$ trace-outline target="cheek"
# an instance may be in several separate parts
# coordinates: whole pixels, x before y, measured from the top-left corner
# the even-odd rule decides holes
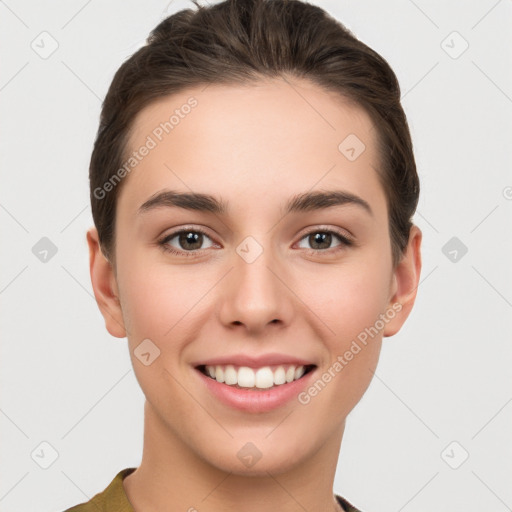
[[[197,279],[198,272],[192,265],[179,268],[146,262],[134,259],[124,261],[124,269],[131,269],[120,276],[123,314],[125,321],[129,326],[129,334],[128,339],[133,366],[141,387],[148,391],[162,379],[173,381],[167,371],[174,373],[180,363],[182,352],[190,340],[199,336],[202,324],[196,320],[204,317],[208,302],[204,298],[211,286],[212,279]],[[137,354],[141,351],[142,341],[152,348],[145,340],[149,339],[158,349],[153,349],[158,356],[151,365],[151,372],[137,358]]]
[[[330,356],[319,377],[330,383],[326,385],[333,391],[324,394],[318,405],[324,400],[328,402],[323,404],[329,411],[333,408],[346,415],[359,400],[371,381],[380,353],[383,326],[381,315],[386,312],[388,293],[389,276],[386,262],[374,261],[373,265],[363,264],[360,269],[355,265],[347,265],[323,279],[323,286],[314,287],[314,292],[309,291],[310,296],[314,293],[315,310],[330,329],[332,335],[323,337]]]
[[[165,410],[170,405],[165,401],[168,397],[166,393],[162,393],[162,389],[167,389],[175,405],[179,404],[180,410],[188,411],[191,406],[181,391],[181,387],[174,377],[183,347],[190,335],[190,323],[188,315],[198,300],[196,296],[202,290],[195,290],[192,280],[186,279],[179,271],[167,276],[165,270],[156,266],[144,265],[139,261],[138,266],[124,267],[135,269],[131,272],[126,272],[123,278],[123,316],[130,326],[128,341],[132,363],[137,380],[148,401],[158,410]]]
[[[153,337],[157,340],[162,340],[173,335],[174,331],[183,327],[180,321],[198,300],[197,296],[205,292],[198,280],[194,280],[190,267],[181,269],[154,263],[149,259],[144,259],[143,255],[139,256],[126,257],[119,267],[123,269],[122,275],[119,275],[119,280],[122,285],[123,313],[132,327],[131,333],[135,343],[137,337]]]
[[[148,272],[141,275],[134,272],[123,280],[123,314],[130,326],[130,340],[133,344],[140,338],[151,338],[157,340],[172,327],[174,314],[177,309],[177,299],[175,294],[169,293],[161,279],[157,280],[155,276]]]
[[[311,303],[315,304],[315,310],[330,328],[333,335],[326,339],[332,339],[332,349],[343,349],[347,342],[357,337],[359,333],[375,324],[380,314],[384,312],[387,304],[389,281],[389,275],[383,265],[375,262],[371,265],[365,264],[360,266],[354,265],[341,266],[337,272],[330,271],[325,273],[323,278],[317,274],[314,287],[310,286],[304,288],[304,292],[311,298]]]

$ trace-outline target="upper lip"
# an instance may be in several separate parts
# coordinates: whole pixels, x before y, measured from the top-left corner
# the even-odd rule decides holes
[[[274,365],[292,365],[301,366],[314,365],[314,363],[308,360],[289,355],[276,353],[272,353],[255,356],[250,356],[246,354],[239,354],[227,355],[206,359],[193,363],[194,368],[195,367],[206,365],[211,366],[232,364],[238,366],[244,366],[257,368],[260,367]]]

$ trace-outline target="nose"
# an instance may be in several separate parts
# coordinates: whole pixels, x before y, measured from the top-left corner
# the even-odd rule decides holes
[[[220,299],[220,319],[226,327],[238,326],[252,334],[263,333],[269,324],[278,328],[290,324],[293,316],[293,293],[286,284],[287,278],[283,263],[278,260],[270,248],[266,247],[255,260],[246,257],[242,250],[237,252],[232,256],[233,268],[226,277]]]

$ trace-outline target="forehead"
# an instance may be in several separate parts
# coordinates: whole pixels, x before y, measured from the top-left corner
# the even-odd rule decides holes
[[[268,203],[275,200],[281,203],[283,198],[313,189],[345,189],[368,200],[385,209],[385,199],[377,177],[378,155],[376,149],[376,132],[370,117],[363,109],[340,95],[326,90],[306,80],[274,79],[243,85],[227,85],[213,84],[190,88],[155,101],[139,112],[133,123],[128,145],[130,152],[139,152],[139,159],[127,177],[118,199],[118,209],[133,213],[151,195],[163,188],[208,193],[239,202],[247,213],[250,200],[265,198]],[[144,145],[150,150],[139,151]]]

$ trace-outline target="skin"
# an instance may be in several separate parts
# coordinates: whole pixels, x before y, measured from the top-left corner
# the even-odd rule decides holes
[[[117,204],[115,266],[101,252],[95,227],[87,231],[92,285],[109,334],[121,338],[127,337],[135,375],[146,397],[144,446],[141,466],[123,481],[124,489],[136,512],[159,510],[240,511],[315,511],[338,510],[333,497],[333,484],[346,418],[368,388],[378,361],[382,338],[397,333],[413,308],[421,269],[421,230],[413,225],[405,255],[395,269],[392,264],[386,199],[375,170],[379,164],[373,124],[365,111],[338,96],[304,80],[276,79],[245,85],[214,85],[192,88],[149,105],[135,118],[129,147],[138,149],[157,125],[194,95],[199,104],[126,176]],[[328,370],[364,329],[370,326],[396,302],[403,307],[367,345],[305,406],[294,400],[271,412],[255,414],[233,409],[210,397],[190,363],[226,354],[282,352],[317,362],[319,375]],[[225,216],[176,208],[160,208],[138,216],[137,210],[149,197],[165,188],[213,194],[228,203],[231,211]],[[281,208],[292,195],[308,191],[344,189],[368,201],[374,215],[355,205],[338,206],[311,212],[282,215]],[[182,227],[206,229],[207,234],[196,258],[165,253],[157,241]],[[343,247],[335,236],[325,250],[305,235],[334,228],[352,236],[357,245]],[[341,141],[353,132],[365,143],[366,150],[352,163],[337,149]],[[254,237],[264,250],[253,263],[247,263],[235,250],[248,235]],[[147,337],[162,351],[148,367],[134,356],[134,349]],[[249,441],[263,454],[254,467],[244,467],[236,453]],[[176,237],[169,243],[175,250],[192,251]]]

